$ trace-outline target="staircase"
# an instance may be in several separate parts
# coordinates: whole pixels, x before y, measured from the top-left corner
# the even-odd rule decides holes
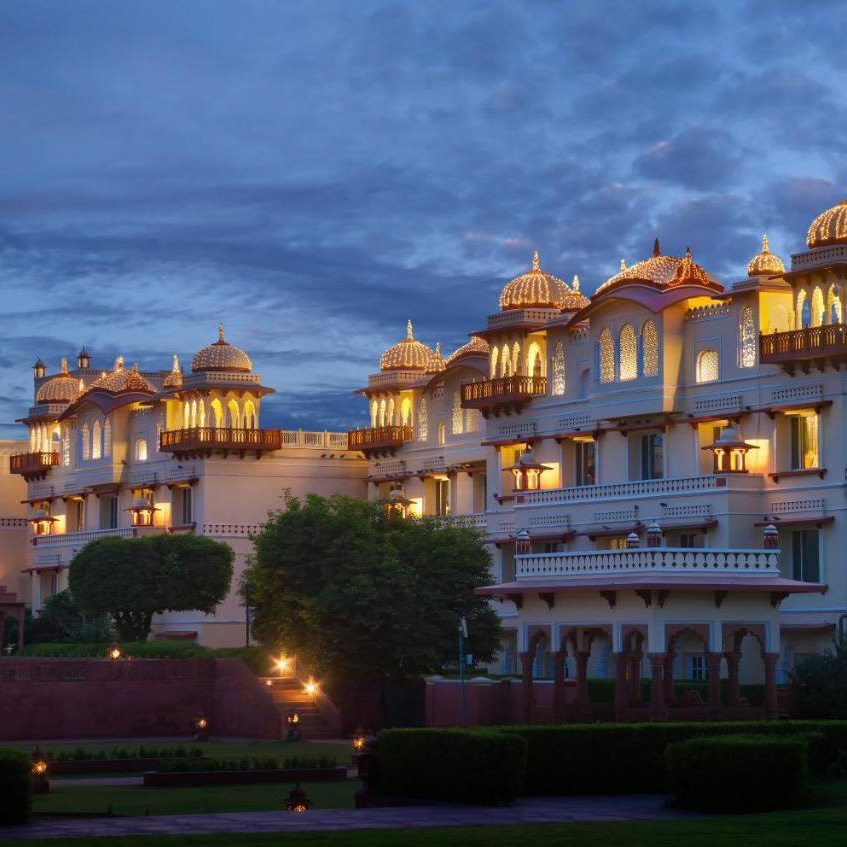
[[[303,740],[333,739],[335,735],[311,696],[305,692],[302,683],[293,677],[261,677],[261,683],[266,686],[272,697],[280,717],[282,735],[284,739],[288,729],[286,718],[289,712],[293,710],[297,711],[300,717],[298,726]]]

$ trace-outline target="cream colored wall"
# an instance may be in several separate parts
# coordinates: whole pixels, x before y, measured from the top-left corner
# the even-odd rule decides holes
[[[0,583],[23,599],[28,601],[30,593],[29,577],[21,572],[27,565],[29,525],[20,523],[26,516],[26,506],[21,502],[26,496],[26,484],[21,476],[9,473],[9,463],[11,454],[29,451],[29,440],[1,440],[0,445]]]

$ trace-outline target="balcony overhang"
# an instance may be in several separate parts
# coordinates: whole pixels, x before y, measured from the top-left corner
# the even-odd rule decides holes
[[[59,455],[57,451],[40,451],[11,454],[9,462],[10,474],[19,474],[28,482],[44,479],[51,468],[58,466],[59,462]]]
[[[192,428],[163,431],[160,436],[160,452],[170,452],[178,459],[209,458],[216,452],[225,456],[231,453],[242,457],[253,452],[258,458],[265,452],[281,449],[281,432],[277,429],[253,429],[198,427]]]
[[[546,378],[538,376],[515,375],[466,383],[461,385],[461,408],[479,410],[484,417],[518,414],[531,401],[532,397],[546,393]]]
[[[348,431],[348,445],[347,449],[361,452],[368,458],[393,456],[402,445],[413,440],[414,432],[411,426],[383,426]]]
[[[823,372],[828,365],[838,371],[847,364],[847,324],[828,324],[783,332],[778,332],[759,336],[760,363],[778,365],[791,377],[798,368],[806,374],[814,367]]]

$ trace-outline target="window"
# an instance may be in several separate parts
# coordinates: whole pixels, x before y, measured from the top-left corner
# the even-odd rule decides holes
[[[512,350],[512,359],[510,369],[510,373],[513,375],[519,372],[520,352],[520,345],[518,341],[515,341]]]
[[[575,455],[575,486],[596,485],[596,444],[594,441],[578,441],[574,443]]]
[[[376,427],[377,423],[378,409],[378,404],[375,399],[371,401],[370,408],[370,414],[371,426],[372,428]]]
[[[108,417],[105,421],[103,431],[103,457],[110,457],[112,453],[112,427]]]
[[[452,432],[454,435],[463,433],[463,412],[461,404],[461,398],[460,393],[457,389],[453,394],[452,415]]]
[[[230,400],[228,404],[229,420],[229,426],[232,428],[240,428],[240,418],[238,405],[235,400]]]
[[[491,349],[490,358],[490,378],[493,379],[497,377],[497,369],[499,354],[499,349],[495,346]]]
[[[702,537],[700,533],[681,533],[679,537],[679,547],[684,548],[702,548]]]
[[[66,467],[70,465],[70,434],[67,427],[62,427],[61,442],[62,465]]]
[[[664,441],[662,433],[653,433],[640,436],[640,468],[642,480],[663,478],[663,465]]]
[[[211,404],[211,410],[213,422],[213,426],[216,428],[224,428],[224,417],[223,408],[219,399],[215,398]]]
[[[201,429],[205,427],[205,404],[203,399],[200,399],[198,406],[198,425]],[[246,404],[245,409],[248,406],[252,407],[252,405],[248,400],[248,404]]]
[[[449,480],[435,479],[435,514],[441,516],[445,516],[450,514],[450,484]]]
[[[106,529],[117,528],[118,524],[118,499],[116,495],[105,495],[101,497],[101,528]]]
[[[390,426],[394,425],[394,415],[395,407],[394,398],[392,397],[388,399],[387,412],[387,416],[386,425]]]
[[[704,655],[701,654],[687,655],[688,673],[688,679],[695,681],[705,681],[707,678],[708,670]]]
[[[197,419],[197,405],[196,400],[192,400],[190,408],[190,424],[191,428],[195,428],[198,426]]]
[[[97,419],[92,426],[92,434],[91,455],[92,459],[100,459],[102,455],[102,447],[101,424]]]
[[[88,460],[90,457],[90,452],[89,429],[88,423],[84,423],[82,428],[81,435],[82,456],[83,460]]]
[[[605,329],[601,331],[599,339],[599,377],[601,383],[609,383],[614,381],[614,344],[612,335],[609,329]]]
[[[622,382],[637,378],[637,343],[634,329],[630,324],[626,324],[620,329],[619,340],[619,353],[620,357],[619,370],[619,378]]]
[[[791,532],[792,540],[792,574],[794,580],[806,582],[820,582],[820,556],[819,533],[818,529],[804,529]]]
[[[501,377],[505,377],[511,375],[510,358],[510,353],[508,345],[504,344],[501,352],[500,373]]]
[[[84,501],[79,499],[67,500],[67,532],[76,532],[84,530]]]
[[[646,320],[641,327],[642,353],[642,370],[643,376],[649,377],[658,375],[658,338],[655,325],[652,320]]]
[[[627,535],[621,535],[619,536],[602,536],[597,538],[597,550],[623,550],[627,549]]]
[[[796,312],[797,328],[807,328],[811,326],[811,312],[805,291],[801,290],[798,294],[797,299],[797,307]]]
[[[713,349],[701,350],[697,357],[696,364],[696,383],[706,383],[718,380],[719,376],[719,359],[718,352]]]
[[[740,319],[739,332],[740,358],[740,367],[745,368],[755,367],[756,362],[756,353],[757,341],[754,321],[753,310],[751,306],[745,306],[742,310]]]
[[[148,456],[147,441],[142,438],[136,439],[135,450],[135,460],[141,462],[147,461]]]
[[[831,324],[842,323],[842,316],[840,296],[840,290],[838,284],[834,284],[829,287],[827,298],[827,308],[826,313]]]
[[[791,438],[791,469],[795,470],[819,467],[818,413],[810,413],[790,416]]]
[[[379,426],[386,426],[386,402],[384,398],[380,400],[379,407]]]
[[[186,525],[192,523],[193,519],[192,512],[192,488],[180,488],[181,521],[182,525]]]
[[[401,401],[401,422],[403,426],[411,426],[412,421],[411,400],[409,397],[404,397]]]
[[[445,424],[442,420],[438,426],[438,446],[444,445],[445,441],[446,432],[446,428]]]
[[[537,342],[533,341],[529,347],[526,359],[526,374],[537,377],[543,376],[543,368],[540,348]]]
[[[566,390],[565,356],[562,341],[556,342],[552,363],[552,394],[558,396],[564,395]]]
[[[424,441],[428,440],[428,411],[426,398],[422,398],[419,405],[418,416],[418,434],[419,440]]]
[[[811,326],[818,326],[822,325],[824,312],[824,303],[822,291],[819,287],[815,287],[812,294],[811,305]]]

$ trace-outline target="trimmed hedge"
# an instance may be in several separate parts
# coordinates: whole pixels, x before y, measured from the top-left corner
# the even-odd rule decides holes
[[[254,674],[258,676],[267,676],[273,674],[275,670],[275,664],[269,652],[264,648],[257,646],[245,647],[229,647],[215,648],[210,651],[212,656],[216,658],[241,658]]]
[[[747,721],[743,722],[684,722],[616,724],[578,724],[559,726],[503,726],[495,730],[525,738],[528,743],[525,794],[536,795],[607,794],[664,791],[667,785],[664,751],[669,744],[696,738],[741,734],[784,735],[811,734],[811,765],[813,773],[823,776],[828,768],[843,754],[847,755],[847,721]],[[579,763],[577,767],[566,763]]]
[[[670,744],[665,752],[669,783],[678,805],[707,811],[738,812],[770,811],[798,805],[807,798],[809,781],[808,753],[809,739],[804,736],[753,735],[701,738]]]
[[[208,657],[213,655],[211,650],[194,642],[162,640],[158,641],[126,642],[118,644],[124,656],[139,658],[185,658]],[[40,643],[25,647],[24,655],[34,657],[85,658],[106,658],[107,645],[102,643]]]
[[[378,768],[374,789],[377,794],[427,799],[496,805],[512,802],[522,793],[528,745],[523,738],[503,732],[492,733],[447,729],[392,729],[382,731],[378,738]]]
[[[31,810],[32,796],[31,764],[26,754],[16,751],[0,749],[0,825],[12,825],[24,823],[28,820]]]

